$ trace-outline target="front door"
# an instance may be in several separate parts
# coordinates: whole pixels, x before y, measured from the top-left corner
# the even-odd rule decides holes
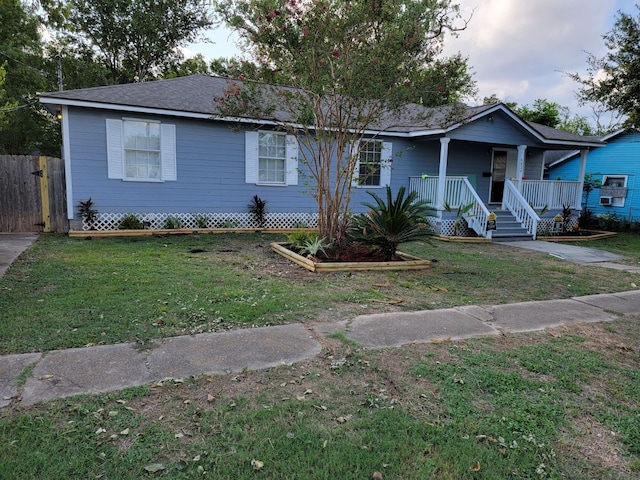
[[[501,203],[505,184],[505,179],[515,177],[517,162],[517,150],[501,150],[493,149],[491,185],[490,194],[490,203]]]

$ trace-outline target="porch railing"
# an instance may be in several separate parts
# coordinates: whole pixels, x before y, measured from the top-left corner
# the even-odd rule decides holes
[[[502,208],[510,211],[516,219],[527,231],[533,238],[535,241],[537,230],[537,226],[540,218],[530,205],[527,200],[518,190],[511,180],[505,180],[505,185],[503,195]]]
[[[454,211],[461,207],[472,205],[463,215],[469,227],[479,235],[485,237],[490,236],[490,232],[487,232],[487,219],[489,212],[484,204],[469,181],[467,177],[446,177],[445,186],[445,195],[444,202]],[[410,177],[409,182],[409,189],[418,193],[419,199],[427,201],[437,208],[438,177]],[[444,205],[440,207],[444,209]]]
[[[541,209],[545,207],[552,210],[561,209],[568,204],[572,208],[580,208],[581,198],[580,183],[576,181],[528,180],[522,180],[522,195],[531,206],[535,209]]]

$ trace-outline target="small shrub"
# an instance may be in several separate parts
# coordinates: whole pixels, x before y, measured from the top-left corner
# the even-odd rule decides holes
[[[372,192],[367,192],[375,199],[375,204],[362,203],[371,210],[365,214],[361,214],[354,217],[352,227],[349,232],[349,238],[355,242],[379,250],[387,261],[392,260],[396,253],[398,245],[402,243],[424,238],[433,234],[433,230],[425,217],[433,216],[433,210],[428,202],[419,200],[417,192],[413,191],[405,196],[406,187],[400,187],[394,200],[391,189],[387,185],[386,192],[386,202]]]
[[[83,219],[90,228],[90,229],[94,229],[94,224],[97,220],[98,214],[98,210],[94,208],[94,205],[91,196],[88,200],[84,201],[79,201],[78,210]]]
[[[319,238],[316,233],[315,238],[312,238],[306,241],[302,249],[302,252],[315,257],[318,255],[318,252],[322,252],[326,256],[325,248],[329,248],[331,244],[327,244],[324,237]]]
[[[313,231],[297,230],[287,235],[287,241],[292,249],[299,251],[303,251],[308,243],[313,243],[317,241],[318,237],[317,232]]]
[[[221,228],[233,229],[238,227],[238,223],[234,220],[230,219],[224,219],[221,224]]]
[[[255,222],[260,229],[264,227],[266,212],[266,201],[262,200],[258,195],[254,195],[250,204],[248,205],[249,211],[253,216]]]
[[[164,224],[164,228],[167,229],[178,229],[182,228],[182,223],[179,219],[171,215],[166,217]]]
[[[210,219],[208,215],[198,215],[194,216],[194,219],[198,228],[208,228],[209,222]]]
[[[122,219],[119,224],[119,229],[130,230],[134,230],[143,229],[144,225],[142,221],[134,214],[126,214]]]

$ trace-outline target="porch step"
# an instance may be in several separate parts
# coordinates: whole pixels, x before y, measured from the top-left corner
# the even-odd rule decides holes
[[[521,241],[532,240],[533,236],[527,232],[509,211],[501,210],[494,211],[497,217],[497,229],[492,232],[492,240],[496,242],[515,241]]]

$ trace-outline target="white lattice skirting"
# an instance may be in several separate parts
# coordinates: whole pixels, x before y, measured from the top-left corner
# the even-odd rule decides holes
[[[210,229],[223,228],[234,228],[243,229],[250,228],[273,229],[311,228],[317,228],[317,214],[299,213],[265,213],[265,220],[263,225],[259,225],[253,215],[249,213],[198,213],[194,214],[186,213],[146,213],[148,214],[134,214],[144,225],[145,229],[169,229],[173,228],[188,229],[206,228]],[[82,228],[85,232],[91,230],[104,231],[121,230],[120,225],[124,217],[132,214],[120,213],[99,213],[96,221],[90,224],[83,220]]]

